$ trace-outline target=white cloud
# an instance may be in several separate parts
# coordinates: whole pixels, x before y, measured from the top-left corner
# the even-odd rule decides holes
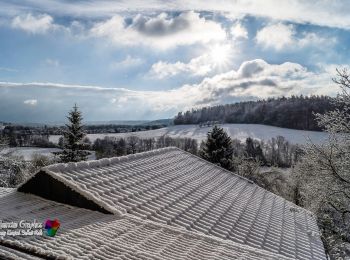
[[[206,11],[216,11],[231,14],[235,17],[250,14],[248,15],[268,17],[277,20],[301,23],[309,23],[317,25],[350,29],[350,7],[347,0],[330,1],[328,0],[296,0],[292,1],[288,0],[249,0],[238,0],[234,1],[230,0],[208,0],[204,1],[192,0],[176,0],[172,1],[154,0],[127,0],[114,1],[112,0],[92,0],[87,3],[84,1],[62,1],[42,0],[40,1],[23,1],[19,4],[14,2],[3,3],[0,12],[5,15],[10,15],[19,13],[24,11],[33,12],[39,10],[46,12],[64,16],[85,17],[93,18],[111,17],[117,13],[134,11],[135,12],[149,11],[153,12],[158,11],[185,11],[189,10]]]
[[[198,57],[192,59],[187,63],[185,63],[178,61],[174,63],[170,63],[162,61],[160,61],[152,65],[150,73],[151,76],[160,79],[177,75],[181,73],[186,73],[192,76],[202,76],[207,74],[213,71],[215,64],[210,63],[210,55],[205,54]]]
[[[12,20],[12,27],[18,29],[34,34],[42,34],[47,32],[48,31],[56,28],[56,26],[53,22],[53,18],[49,15],[45,14],[37,15],[36,16],[29,13],[25,15],[17,16]]]
[[[327,37],[327,38],[320,36],[313,32],[304,32],[302,36],[298,41],[298,45],[301,47],[310,46],[316,46],[322,48],[322,47],[332,45],[336,43],[337,41],[338,40],[334,37]]]
[[[271,24],[267,25],[257,32],[256,37],[256,42],[260,45],[265,48],[273,48],[277,50],[299,48],[310,46],[322,47],[336,43],[336,38],[332,37],[327,39],[313,32],[302,32],[301,36],[297,36],[297,32],[293,24],[288,25],[280,22],[281,23]]]
[[[30,100],[25,100],[23,103],[26,105],[32,106],[36,106],[38,102],[36,99],[28,99]]]
[[[116,15],[106,21],[98,23],[91,29],[91,35],[99,37],[108,37],[116,44],[129,46],[142,45],[154,47],[162,50],[182,45],[189,45],[199,43],[203,43],[204,44],[212,41],[216,42],[226,40],[226,32],[221,26],[221,25],[213,21],[200,17],[200,13],[191,12],[184,12],[174,17],[172,17],[165,13],[162,13],[155,17],[151,17],[140,15],[135,16],[130,24],[126,23],[123,16]]]
[[[334,94],[337,89],[329,87],[332,85],[331,76],[327,71],[315,72],[309,71],[300,64],[287,62],[280,64],[270,64],[260,59],[243,62],[238,70],[217,75],[213,77],[204,79],[201,83],[194,85],[187,85],[182,87],[179,91],[186,94],[187,99],[192,99],[192,103],[199,106],[208,105],[224,104],[244,99],[261,98],[266,98],[274,96],[284,96],[304,94]]]
[[[234,40],[235,39],[248,39],[248,32],[247,30],[241,23],[237,22],[231,28],[230,32]]]
[[[129,55],[127,55],[125,59],[121,61],[116,62],[112,62],[110,65],[110,68],[114,70],[123,69],[127,68],[136,67],[144,63],[144,60],[138,57],[133,57]]]
[[[295,32],[294,27],[291,25],[287,25],[280,23],[276,24],[269,25],[261,29],[261,30],[257,32],[256,39],[257,43],[267,48],[272,47],[278,50],[279,50],[287,46],[291,46],[294,42],[294,38]]]
[[[161,79],[175,76],[179,74],[185,74],[188,76],[203,76],[207,75],[212,74],[228,68],[231,64],[233,53],[233,49],[231,45],[227,44],[222,44],[220,45],[215,45],[211,47],[207,48],[204,54],[201,55],[192,59],[187,63],[182,62],[178,61],[174,63],[159,61],[152,65],[149,75],[152,77]]]

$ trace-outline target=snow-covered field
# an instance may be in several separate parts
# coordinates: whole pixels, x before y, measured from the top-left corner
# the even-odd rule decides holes
[[[28,147],[12,147],[2,150],[0,153],[4,154],[5,153],[11,152],[12,155],[19,156],[23,156],[24,160],[28,161],[32,159],[34,154],[38,154],[50,157],[54,157],[54,156],[53,152],[57,152],[62,150],[58,148],[48,148]],[[94,151],[90,151],[91,155],[87,157],[90,161],[95,159],[95,155]]]
[[[44,156],[54,157],[53,152],[57,152],[61,150],[62,149],[54,148],[47,148],[29,147],[13,147],[5,149],[0,153],[7,153],[11,152],[12,155],[19,156],[23,156],[24,160],[31,160],[33,155],[35,154],[46,155]]]
[[[243,141],[248,137],[250,137],[261,140],[265,140],[265,141],[277,136],[284,136],[289,142],[297,144],[305,144],[309,137],[314,143],[319,143],[327,138],[327,133],[322,132],[310,131],[296,130],[256,124],[223,124],[222,126],[229,134],[233,138]],[[172,137],[186,137],[196,139],[200,141],[206,138],[206,134],[212,127],[200,127],[197,125],[176,125],[154,130],[145,131],[129,133],[98,134],[89,134],[88,137],[93,143],[98,138],[103,138],[106,136],[117,137],[115,138],[125,137],[133,135],[142,138],[154,138],[166,135]],[[58,143],[59,137],[58,135],[50,136],[50,141],[54,143]]]

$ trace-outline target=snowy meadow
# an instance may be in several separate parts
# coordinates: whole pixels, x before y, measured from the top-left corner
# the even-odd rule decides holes
[[[222,124],[221,126],[229,135],[233,139],[237,139],[243,142],[249,137],[262,141],[267,141],[278,136],[282,136],[291,143],[296,144],[305,144],[309,139],[315,143],[321,143],[327,139],[328,134],[324,132],[297,130],[277,127],[257,124]],[[136,136],[140,138],[157,138],[163,136],[186,138],[196,139],[199,143],[206,138],[208,131],[210,131],[211,127],[200,127],[197,125],[176,125],[154,130],[126,133],[117,133],[95,134],[88,134],[87,136],[92,143],[98,138],[102,139],[106,136],[118,138],[125,138],[129,136]],[[58,143],[60,135],[51,135],[48,140],[54,143]]]

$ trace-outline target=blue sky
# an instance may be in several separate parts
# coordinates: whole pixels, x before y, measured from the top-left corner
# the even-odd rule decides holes
[[[138,0],[122,1],[82,1],[24,0],[20,1],[0,1],[0,121],[35,122],[63,121],[68,111],[76,102],[83,112],[85,119],[90,121],[107,120],[129,120],[169,118],[181,111],[191,108],[278,96],[321,94],[335,95],[338,90],[331,81],[336,69],[349,65],[350,27],[349,5],[344,1],[246,1],[242,0],[198,1],[142,1]]]

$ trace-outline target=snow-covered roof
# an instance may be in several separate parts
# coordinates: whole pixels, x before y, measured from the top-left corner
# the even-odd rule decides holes
[[[310,212],[297,206],[292,203],[261,188],[246,179],[234,174],[184,151],[176,148],[166,148],[148,152],[122,157],[86,162],[53,165],[45,168],[41,172],[60,182],[94,203],[106,211],[118,216],[132,215],[141,219],[180,228],[217,238],[226,240],[288,257],[299,259],[325,259],[324,248],[319,236],[316,221]],[[38,174],[18,189],[27,191],[25,186],[34,183]]]
[[[0,216],[4,222],[35,219],[42,223],[48,218],[57,218],[61,225],[54,239],[48,236],[16,237],[6,236],[0,239],[0,259],[84,259],[113,259],[134,260],[139,259],[170,260],[177,259],[192,260],[205,259],[209,260],[242,259],[256,260],[265,259],[275,260],[280,259],[284,260],[293,259],[284,256],[230,241],[208,236],[178,228],[138,218],[128,214],[121,216],[112,215],[75,207],[47,200],[34,195],[24,194],[13,189],[0,188],[0,199],[1,209]]]

